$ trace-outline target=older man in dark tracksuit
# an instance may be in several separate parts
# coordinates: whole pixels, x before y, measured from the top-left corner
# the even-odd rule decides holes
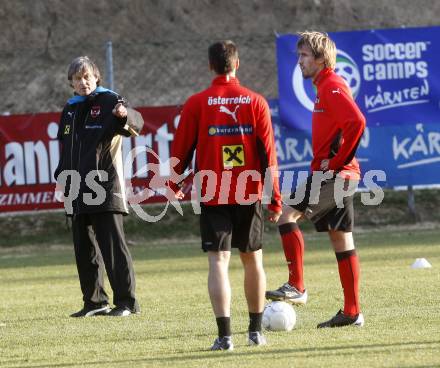
[[[60,161],[54,176],[64,189],[66,213],[72,217],[72,231],[77,266],[84,304],[82,309],[70,316],[75,317],[85,317],[99,315],[126,316],[140,311],[135,295],[135,278],[131,256],[125,240],[123,225],[123,215],[128,213],[126,198],[121,147],[123,136],[138,135],[144,123],[140,113],[124,106],[122,98],[112,91],[100,87],[100,72],[96,65],[87,57],[82,56],[73,60],[69,68],[68,77],[75,94],[64,107],[60,121],[58,137],[61,143]],[[104,265],[113,291],[114,309],[110,309],[108,296],[103,287]]]

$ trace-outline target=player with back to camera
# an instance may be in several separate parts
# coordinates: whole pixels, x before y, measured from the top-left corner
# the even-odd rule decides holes
[[[85,56],[81,56],[72,61],[68,70],[68,80],[74,91],[74,96],[68,100],[63,110],[59,126],[58,138],[61,143],[60,161],[55,172],[55,178],[59,181],[70,170],[80,174],[80,182],[76,183],[72,176],[64,177],[64,191],[66,199],[77,193],[69,209],[65,205],[66,211],[72,218],[72,233],[77,267],[84,304],[82,309],[70,317],[86,317],[99,315],[124,316],[139,312],[139,306],[135,296],[135,278],[131,256],[125,240],[123,225],[123,215],[128,213],[126,198],[121,147],[123,136],[138,135],[144,123],[140,113],[125,106],[123,99],[115,93],[100,86],[101,75],[95,63]],[[113,291],[114,309],[110,310],[108,297],[103,284],[104,266]],[[90,188],[86,181],[88,174],[102,190],[96,192]]]
[[[263,184],[265,176],[273,187],[272,203],[268,205],[270,221],[277,222],[281,212],[281,200],[277,175],[271,175],[271,169],[277,172],[277,163],[269,108],[267,103],[263,97],[240,85],[236,75],[239,65],[237,46],[231,41],[216,42],[209,47],[209,67],[216,75],[209,88],[190,97],[184,106],[172,146],[172,156],[181,160],[175,168],[176,174],[181,175],[191,160],[194,150],[196,150],[195,166],[198,171],[196,175],[208,171],[215,175],[216,181],[208,183],[203,179],[201,187],[201,199],[206,198],[207,191],[215,194],[201,203],[200,230],[203,251],[207,252],[209,268],[208,279],[208,291],[218,327],[218,336],[210,350],[233,350],[230,320],[231,290],[228,273],[231,251],[231,247],[239,249],[244,271],[244,288],[249,314],[248,345],[263,345],[267,342],[261,331],[261,327],[266,279],[262,259],[263,214],[261,201]],[[176,183],[170,182],[170,186],[175,193],[176,198],[183,199],[183,194]],[[246,200],[252,196],[257,198],[253,201]],[[243,182],[239,178],[248,180]]]
[[[335,253],[344,296],[344,308],[328,321],[318,324],[318,328],[343,326],[348,325],[363,326],[364,321],[359,302],[359,277],[360,269],[358,256],[356,252],[352,233],[353,225],[353,198],[360,176],[359,164],[354,156],[365,127],[365,119],[355,102],[345,81],[334,72],[336,61],[336,46],[327,34],[318,32],[302,32],[297,44],[298,62],[304,78],[311,78],[317,89],[317,93],[312,118],[312,139],[313,159],[311,165],[312,174],[290,197],[291,201],[305,193],[303,199],[298,203],[283,207],[283,214],[279,220],[278,224],[289,272],[289,281],[276,290],[266,292],[266,298],[274,300],[283,300],[295,304],[306,304],[308,294],[304,286],[303,269],[304,240],[296,221],[304,216],[313,222],[318,232],[327,232]]]

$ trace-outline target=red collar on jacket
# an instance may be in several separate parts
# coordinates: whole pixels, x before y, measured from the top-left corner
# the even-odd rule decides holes
[[[212,84],[215,85],[223,85],[230,84],[239,85],[240,83],[238,79],[238,78],[225,75],[220,75],[213,79]]]
[[[332,68],[327,67],[322,70],[321,70],[313,81],[313,84],[317,86],[325,79],[326,79],[326,77],[334,72]]]

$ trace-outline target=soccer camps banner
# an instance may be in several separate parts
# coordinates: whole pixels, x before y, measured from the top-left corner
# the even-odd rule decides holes
[[[336,72],[344,78],[351,88],[354,98],[366,117],[367,127],[357,153],[363,173],[373,170],[382,170],[386,175],[386,180],[380,184],[389,187],[399,186],[440,184],[440,27],[427,27],[421,28],[395,29],[329,33],[337,47],[337,59]],[[296,144],[310,140],[311,118],[315,96],[315,91],[310,79],[304,80],[297,62],[296,47],[297,35],[284,35],[277,38],[278,81],[279,87],[279,124],[286,129],[279,144],[286,152],[292,143],[286,145],[285,140],[298,138]],[[292,167],[292,163],[286,165]]]
[[[424,27],[328,33],[337,45],[337,59],[336,72],[346,80],[352,91],[357,103],[365,115],[369,127],[409,124],[440,124],[440,27]],[[311,130],[311,117],[315,96],[315,91],[311,79],[304,80],[297,62],[296,44],[298,39],[297,35],[283,35],[276,38],[278,73],[280,116],[282,123],[296,129]]]

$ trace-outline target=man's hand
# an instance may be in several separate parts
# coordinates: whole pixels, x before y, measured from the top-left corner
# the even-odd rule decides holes
[[[114,115],[119,118],[123,118],[127,117],[127,110],[125,106],[121,103],[117,103],[112,111],[113,115]]]
[[[325,159],[321,161],[320,168],[323,171],[328,171],[329,169],[329,162],[330,160],[329,159]]]
[[[185,196],[185,195],[182,190],[178,190],[174,195],[177,200],[180,200],[184,198]]]
[[[269,213],[268,220],[273,223],[276,223],[279,219],[282,213],[280,210],[280,212],[276,212],[269,210]]]
[[[177,200],[180,200],[184,198],[185,197],[185,193],[180,189],[176,191],[170,187],[168,183],[167,182],[166,188],[165,186],[167,192],[166,194],[166,198],[169,200],[173,200],[173,198]]]

